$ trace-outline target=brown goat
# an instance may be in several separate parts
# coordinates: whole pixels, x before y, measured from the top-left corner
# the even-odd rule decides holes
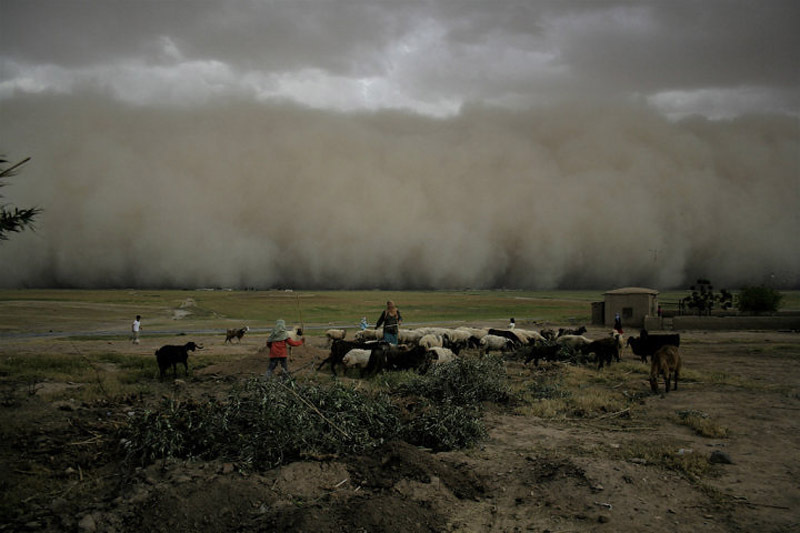
[[[665,392],[669,392],[671,379],[674,378],[673,390],[677,390],[681,364],[681,360],[679,350],[676,346],[666,345],[660,348],[652,354],[649,382],[653,393],[658,393],[658,378],[659,374],[664,375],[665,383]]]

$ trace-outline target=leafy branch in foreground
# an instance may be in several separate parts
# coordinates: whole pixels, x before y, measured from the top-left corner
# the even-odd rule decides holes
[[[34,219],[43,211],[39,208],[24,208],[22,209],[15,207],[13,209],[6,205],[0,205],[0,241],[9,239],[8,234],[19,232],[28,227],[33,228]],[[0,169],[0,187],[8,185],[2,180],[16,175],[18,170],[31,159],[27,158],[5,169]],[[0,157],[0,165],[4,165],[9,162],[5,159]],[[1,200],[4,195],[0,195]]]

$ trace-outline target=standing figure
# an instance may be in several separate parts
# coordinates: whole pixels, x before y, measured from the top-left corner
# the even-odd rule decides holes
[[[359,325],[360,330],[363,331],[367,329],[368,327],[368,322],[366,316],[362,317],[360,322]]]
[[[273,371],[280,362],[282,369],[282,374],[284,378],[289,377],[289,373],[287,361],[289,346],[301,346],[304,342],[304,336],[297,340],[292,339],[286,329],[286,325],[284,319],[278,319],[275,326],[267,339],[266,344],[269,348],[269,354],[270,362],[267,370],[265,374],[266,379],[271,378]]]
[[[622,325],[621,323],[621,319],[619,313],[617,312],[616,314],[615,312],[614,330],[621,334],[623,333]]]
[[[510,322],[508,328],[509,330],[513,330],[514,329],[516,324],[515,322],[515,318],[511,317]]]
[[[376,324],[375,329],[380,328],[383,324],[383,340],[393,345],[398,345],[398,340],[399,326],[402,322],[402,317],[400,311],[395,305],[393,301],[389,300],[387,303],[387,307],[382,313]]]
[[[132,323],[131,328],[131,343],[135,344],[139,344],[139,339],[141,328],[141,315],[136,315],[135,319]]]

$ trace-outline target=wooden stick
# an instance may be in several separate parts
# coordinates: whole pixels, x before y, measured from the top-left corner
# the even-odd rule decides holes
[[[597,420],[602,419],[609,418],[621,415],[627,412],[630,412],[630,408],[627,408],[617,412],[611,413],[598,417],[597,416]]]
[[[280,386],[281,386],[288,390],[309,407],[313,410],[327,423],[335,429],[341,433],[347,438],[350,438],[349,434],[340,428],[335,424],[323,415],[316,407],[301,396],[295,391],[282,383],[278,382]]]

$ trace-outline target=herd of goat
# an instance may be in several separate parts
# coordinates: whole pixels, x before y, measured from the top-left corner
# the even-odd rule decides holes
[[[361,377],[370,376],[386,370],[413,370],[424,373],[433,365],[453,361],[463,350],[472,349],[484,354],[494,351],[513,352],[527,364],[533,361],[537,367],[540,360],[555,361],[574,360],[575,355],[595,356],[599,369],[615,360],[620,361],[623,349],[627,347],[644,362],[651,358],[649,381],[653,392],[657,392],[659,375],[664,377],[666,393],[676,389],[680,371],[680,334],[651,334],[643,329],[638,337],[628,337],[626,341],[616,330],[607,336],[593,340],[584,335],[587,331],[584,326],[574,330],[562,328],[557,331],[551,329],[535,330],[460,327],[455,329],[429,327],[416,329],[401,329],[398,336],[399,343],[395,345],[382,341],[382,330],[368,329],[356,332],[352,340],[346,340],[346,329],[330,329],[325,332],[330,353],[316,368],[319,372],[327,363],[335,377],[337,366],[359,369]],[[183,345],[165,345],[155,352],[161,376],[171,367],[177,376],[177,364],[182,364],[188,373],[187,359],[190,352],[203,346],[190,342]],[[227,329],[225,343],[231,342],[235,337],[239,342],[250,328]]]

